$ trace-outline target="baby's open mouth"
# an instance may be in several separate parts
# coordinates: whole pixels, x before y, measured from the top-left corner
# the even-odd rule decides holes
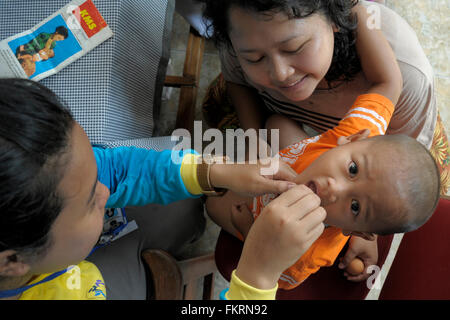
[[[312,181],[309,182],[305,185],[312,190],[316,195],[317,193],[317,189],[316,184]]]

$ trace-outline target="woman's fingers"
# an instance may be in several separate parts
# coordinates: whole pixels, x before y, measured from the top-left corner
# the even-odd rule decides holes
[[[298,185],[291,188],[287,191],[281,194],[267,206],[274,205],[282,205],[286,207],[289,207],[299,202],[304,198],[308,196],[314,196],[318,198],[312,191],[312,190],[308,188],[304,185]],[[299,219],[308,212],[312,209],[320,204],[320,199],[317,200],[307,201],[301,202],[303,203],[298,204],[300,217],[299,215]],[[302,210],[302,205],[307,206]]]
[[[321,207],[317,207],[317,208],[310,211],[309,213],[299,220],[299,224],[301,224],[301,228],[304,228],[305,232],[309,234],[309,233],[313,232],[316,227],[322,224],[326,217],[326,213],[325,209]]]

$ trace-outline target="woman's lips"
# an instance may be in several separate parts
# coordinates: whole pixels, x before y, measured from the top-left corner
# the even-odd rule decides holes
[[[308,75],[306,75],[299,80],[291,84],[287,85],[279,86],[282,90],[289,91],[294,91],[300,88],[303,84]]]

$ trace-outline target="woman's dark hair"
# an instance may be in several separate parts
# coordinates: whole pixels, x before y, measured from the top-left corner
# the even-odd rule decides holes
[[[72,115],[63,105],[59,98],[50,90],[36,82],[22,79],[0,79],[0,252],[9,249],[32,255],[39,254],[48,247],[50,228],[63,207],[63,202],[57,188],[64,172],[62,168],[67,163],[63,155],[67,153],[70,136],[74,122]]]
[[[233,5],[252,12],[263,13],[274,13],[282,12],[288,15],[289,18],[303,18],[315,13],[320,13],[331,23],[337,27],[338,31],[334,33],[334,48],[332,62],[330,68],[325,77],[329,84],[334,81],[339,80],[351,81],[355,75],[361,71],[361,66],[357,54],[355,45],[357,21],[356,17],[351,11],[354,6],[358,3],[358,0],[227,0],[223,1],[219,0],[196,0],[205,4],[204,17],[211,22],[207,27],[212,30],[212,38],[217,46],[225,45],[229,48],[232,48],[231,42],[228,35],[230,30],[229,19],[229,10]]]

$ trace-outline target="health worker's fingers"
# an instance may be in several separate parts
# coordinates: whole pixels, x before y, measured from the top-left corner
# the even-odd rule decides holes
[[[317,197],[313,192],[312,190],[308,188],[304,185],[295,185],[297,186],[291,188],[287,191],[281,194],[268,205],[281,205],[285,207],[289,207],[303,199],[305,197],[309,195],[313,195]],[[318,204],[314,205],[311,206],[313,207],[318,207]],[[312,200],[311,202],[306,201],[306,203],[308,203],[312,204]],[[304,212],[303,216],[306,213]],[[319,202],[320,204],[320,200],[319,198]]]
[[[308,234],[312,232],[318,225],[322,224],[326,217],[326,211],[322,207],[318,207],[310,210],[301,218],[297,222],[302,225],[301,226]],[[301,210],[302,208],[298,209]]]
[[[270,167],[267,166],[261,168],[261,174],[266,177],[271,179],[278,180],[282,180],[286,181],[295,182],[294,181],[298,174],[289,165],[280,159],[278,158],[271,158],[270,163]],[[270,168],[273,170],[271,172],[267,171],[268,172],[264,172],[264,171],[269,169]]]

